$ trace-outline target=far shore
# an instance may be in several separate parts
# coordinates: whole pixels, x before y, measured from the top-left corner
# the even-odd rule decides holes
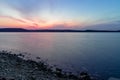
[[[42,29],[30,30],[31,29],[27,30],[29,29],[17,28],[0,28],[0,32],[120,32],[120,30],[86,30],[72,29]]]

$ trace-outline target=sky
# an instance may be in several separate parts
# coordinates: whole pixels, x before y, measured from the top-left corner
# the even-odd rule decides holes
[[[108,30],[120,30],[120,0],[0,0],[0,28],[16,28],[35,29],[91,29]]]

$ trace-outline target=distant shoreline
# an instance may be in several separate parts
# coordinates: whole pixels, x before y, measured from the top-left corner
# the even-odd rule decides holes
[[[30,30],[19,28],[0,28],[0,32],[76,32],[74,33],[79,32],[120,32],[120,30],[79,30],[65,29],[48,29],[34,30]]]

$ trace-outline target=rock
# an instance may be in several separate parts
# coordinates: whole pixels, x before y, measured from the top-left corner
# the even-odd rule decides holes
[[[20,54],[19,56],[12,54],[10,54],[6,51],[2,51],[4,52],[0,52],[0,80],[73,80],[75,79],[64,78],[55,76],[55,73],[51,71],[51,68],[43,62],[38,62],[40,63],[30,60],[22,59],[20,56],[19,58]],[[62,70],[62,69],[57,69],[57,72],[60,73],[61,76]]]
[[[107,80],[120,80],[120,79],[112,77]]]

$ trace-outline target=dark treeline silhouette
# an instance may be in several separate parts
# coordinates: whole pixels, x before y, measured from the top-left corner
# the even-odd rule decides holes
[[[120,30],[81,30],[67,29],[41,29],[35,30],[31,30],[20,28],[0,28],[0,32],[120,32]]]

